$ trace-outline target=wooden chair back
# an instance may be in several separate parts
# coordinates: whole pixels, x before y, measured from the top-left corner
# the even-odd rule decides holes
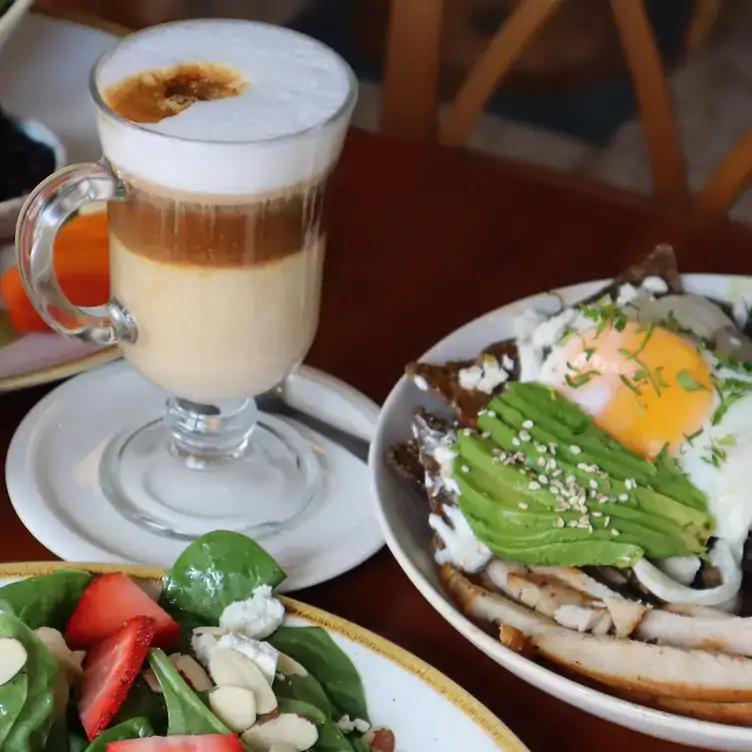
[[[521,0],[498,30],[453,97],[442,117],[438,118],[438,85],[443,8],[443,0],[391,0],[381,115],[381,130],[387,134],[406,139],[438,142],[450,146],[459,146],[464,142],[491,95],[521,54],[546,24],[553,20],[564,0]],[[643,0],[608,0],[636,94],[651,170],[654,195],[661,201],[694,209],[710,217],[723,214],[743,190],[752,171],[752,128],[737,144],[694,198],[690,197],[682,148],[663,63]]]

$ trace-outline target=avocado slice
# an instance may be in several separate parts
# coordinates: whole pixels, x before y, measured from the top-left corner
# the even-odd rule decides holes
[[[533,382],[516,382],[509,384],[504,394],[490,403],[489,410],[495,413],[504,410],[506,422],[518,431],[523,421],[532,420],[538,428],[538,422],[561,446],[561,450],[567,452],[570,444],[579,447],[584,455],[614,477],[623,480],[631,477],[640,485],[649,485],[662,494],[681,500],[686,505],[707,512],[707,497],[693,485],[674,460],[661,454],[653,464],[621,444],[595,424],[575,403],[546,386]],[[479,416],[479,426],[484,417]]]
[[[563,461],[559,451],[554,458],[547,452],[548,457],[556,461],[557,467],[554,472],[561,471],[558,479],[574,478],[578,486],[588,491],[587,506],[609,516],[639,521],[652,528],[683,539],[690,550],[697,552],[703,551],[713,528],[713,517],[646,488],[627,488],[625,483],[598,476]],[[460,459],[455,477],[461,475],[462,466],[474,467],[485,472],[490,479],[483,484],[483,490],[492,496],[505,495],[510,486],[523,493],[534,496],[539,502],[549,507],[557,507],[557,495],[551,492],[552,485],[531,492],[529,484],[542,474],[548,479],[545,468],[538,467],[536,460],[541,457],[532,446],[534,464],[526,466],[535,472],[531,477],[520,472],[518,467],[495,461],[494,442],[472,433],[460,432],[457,444]],[[602,502],[590,496],[590,483],[593,479],[598,486],[598,493],[614,502]],[[557,479],[551,476],[550,483],[554,484]],[[526,455],[528,464],[531,459]]]
[[[512,501],[487,494],[483,489],[484,472],[474,470],[455,474],[455,479],[460,489],[460,507],[476,533],[488,546],[488,541],[504,542],[509,546],[525,543],[526,547],[555,543],[594,540],[611,540],[618,537],[621,542],[637,545],[652,558],[664,558],[702,553],[704,547],[693,537],[686,534],[668,521],[669,530],[662,530],[637,516],[633,519],[617,518],[605,513],[596,516],[591,512],[584,514],[575,510],[558,512],[532,503]],[[587,522],[583,527],[575,527],[581,519]]]

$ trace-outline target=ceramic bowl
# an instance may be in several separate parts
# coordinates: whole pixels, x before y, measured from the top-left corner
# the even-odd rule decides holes
[[[463,636],[503,667],[529,683],[561,700],[612,722],[664,739],[714,750],[752,750],[752,729],[696,720],[647,708],[583,685],[512,651],[470,621],[456,608],[440,586],[430,545],[427,502],[416,495],[386,464],[385,457],[389,446],[409,439],[411,415],[416,406],[436,407],[440,404],[403,377],[396,385],[385,402],[371,451],[370,465],[378,515],[388,546],[411,581],[438,612]],[[438,363],[475,357],[488,344],[513,336],[513,318],[528,306],[555,313],[561,305],[560,294],[567,304],[587,297],[603,287],[604,281],[570,287],[518,301],[478,318],[452,333],[419,358],[424,361]],[[684,275],[686,290],[731,302],[741,299],[752,302],[752,278],[712,275]]]

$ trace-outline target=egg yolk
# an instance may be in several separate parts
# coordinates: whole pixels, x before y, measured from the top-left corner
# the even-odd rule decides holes
[[[623,444],[647,458],[655,458],[666,445],[670,454],[676,454],[680,446],[708,421],[715,405],[715,394],[709,368],[693,343],[668,330],[631,321],[620,332],[611,324],[602,333],[588,332],[573,335],[565,345],[566,357],[566,374],[558,387],[567,396],[590,412],[596,424]]]

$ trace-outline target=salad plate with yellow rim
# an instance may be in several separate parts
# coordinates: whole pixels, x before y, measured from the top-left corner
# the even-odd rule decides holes
[[[169,571],[112,565],[54,564],[12,564],[0,566],[0,739],[2,750],[118,752],[160,752],[174,749],[195,752],[398,752],[469,749],[475,752],[525,752],[526,748],[495,716],[451,681],[402,649],[344,620],[274,593],[286,576],[275,560],[253,541],[237,533],[219,531],[192,542]]]

